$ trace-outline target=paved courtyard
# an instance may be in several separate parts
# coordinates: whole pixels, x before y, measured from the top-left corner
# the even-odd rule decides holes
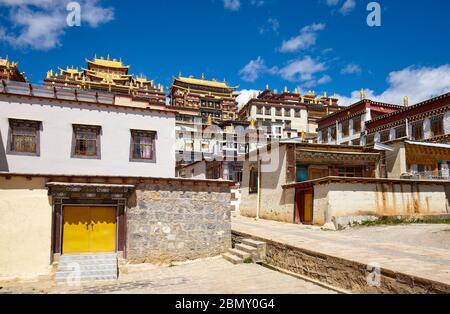
[[[173,267],[160,267],[148,265],[138,265],[129,267],[128,273],[121,273],[119,281],[91,284],[80,287],[57,286],[52,280],[44,280],[36,282],[26,282],[0,283],[0,293],[46,293],[59,294],[64,293],[101,294],[105,293],[112,294],[308,294],[312,293],[319,294],[335,293],[312,283],[283,274],[263,267],[256,264],[248,264],[234,265],[219,257],[181,264]]]
[[[320,253],[366,264],[377,263],[383,268],[398,272],[436,281],[450,285],[450,225],[435,225],[419,224],[369,227],[360,227],[344,231],[324,231],[317,227],[295,225],[264,220],[257,221],[253,219],[242,217],[234,217],[232,221],[232,229],[239,232],[313,251]]]

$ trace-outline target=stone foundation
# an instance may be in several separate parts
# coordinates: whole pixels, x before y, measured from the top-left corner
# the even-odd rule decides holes
[[[230,187],[223,185],[203,182],[195,184],[149,184],[145,183],[137,185],[135,194],[129,202],[129,207],[127,211],[127,261],[135,263],[169,264],[167,263],[217,256],[227,251],[231,246],[231,224],[230,219],[231,211],[230,204],[231,198]]]
[[[372,287],[368,285],[367,280],[368,274],[366,265],[356,262],[295,247],[266,239],[261,238],[238,232],[233,232],[233,241],[239,242],[243,238],[251,238],[258,241],[265,241],[267,246],[266,257],[266,264],[277,267],[321,282],[329,285],[355,293],[400,294],[412,293],[421,294],[446,294],[450,293],[450,286],[429,280],[391,271],[387,269],[381,269],[381,287]]]

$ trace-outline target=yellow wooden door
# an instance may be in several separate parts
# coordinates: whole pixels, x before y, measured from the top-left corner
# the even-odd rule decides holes
[[[116,208],[110,207],[91,207],[91,227],[90,250],[93,253],[102,253],[115,252],[116,248]]]
[[[305,223],[312,223],[313,215],[313,193],[311,192],[305,192],[304,197],[304,217]]]
[[[115,252],[116,248],[116,208],[112,207],[64,207],[63,251],[63,254],[98,253],[104,253]]]
[[[64,207],[64,216],[63,239],[63,254],[84,253],[90,253],[90,225],[91,221],[90,214],[90,207]]]

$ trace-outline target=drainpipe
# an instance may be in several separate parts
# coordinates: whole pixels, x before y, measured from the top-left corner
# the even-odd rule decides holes
[[[258,177],[257,184],[258,188],[257,195],[257,207],[256,216],[256,220],[259,220],[260,218],[260,214],[261,196],[261,160],[258,160]]]

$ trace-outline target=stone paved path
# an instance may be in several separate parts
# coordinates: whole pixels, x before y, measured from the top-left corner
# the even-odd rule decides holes
[[[153,266],[121,275],[119,281],[103,283],[92,284],[77,288],[64,286],[57,286],[52,282],[18,283],[4,285],[0,293],[55,293],[60,294],[64,293],[101,294],[105,293],[112,294],[222,294],[306,294],[314,293],[319,294],[335,293],[312,283],[289,276],[263,267],[255,264],[248,264],[234,265],[221,258],[213,258],[180,265],[173,267],[157,267]]]
[[[263,220],[256,221],[252,219],[243,217],[234,217],[232,221],[232,230],[249,234],[254,236],[329,255],[366,264],[377,263],[383,268],[397,272],[445,283],[450,285],[450,250],[441,247],[446,247],[447,243],[433,246],[419,241],[411,243],[403,239],[407,236],[408,228],[412,231],[418,228],[422,228],[424,233],[437,232],[444,232],[444,239],[450,239],[449,225],[418,225],[398,226],[364,227],[348,232],[339,232],[323,231],[318,227],[302,226]],[[396,234],[400,229],[402,234]],[[438,239],[442,241],[442,236]]]

